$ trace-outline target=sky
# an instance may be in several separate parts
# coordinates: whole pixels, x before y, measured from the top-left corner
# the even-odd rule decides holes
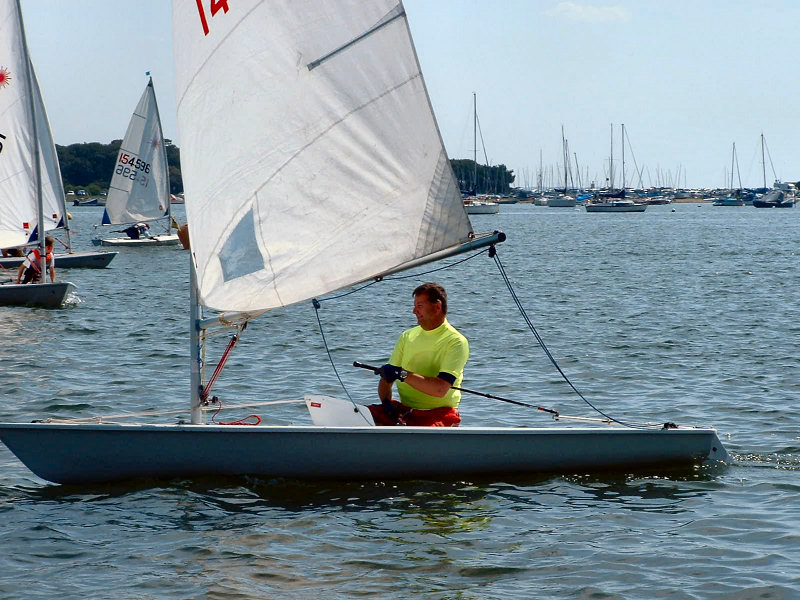
[[[535,186],[541,163],[545,184],[563,185],[562,126],[568,144],[573,181],[606,183],[613,132],[615,183],[621,182],[621,124],[625,124],[626,185],[679,185],[685,187],[728,187],[733,172],[734,186],[757,187],[763,184],[761,140],[764,135],[766,180],[800,181],[800,112],[795,105],[800,97],[797,59],[800,55],[800,1],[786,0],[404,0],[422,71],[450,158],[473,158],[473,93],[480,127],[477,155],[480,163],[503,164],[516,173],[518,185]],[[170,1],[161,0],[22,0],[28,43],[57,145],[121,139],[150,72],[154,80],[165,136],[181,146],[176,123]],[[737,161],[732,165],[734,143]]]

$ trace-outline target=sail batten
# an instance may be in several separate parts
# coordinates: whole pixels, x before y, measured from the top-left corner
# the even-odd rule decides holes
[[[320,58],[308,64],[308,69],[312,70],[330,58],[352,46],[381,28],[385,26],[395,19],[406,15],[400,4],[388,14],[388,15],[372,28],[350,41]]]
[[[173,0],[173,15],[179,124],[187,216],[201,304],[220,311],[255,312],[306,300],[371,278],[422,257],[469,240],[472,229],[442,143],[413,46],[403,6],[395,0],[269,1],[242,0],[208,21],[208,34],[197,25],[195,1]]]

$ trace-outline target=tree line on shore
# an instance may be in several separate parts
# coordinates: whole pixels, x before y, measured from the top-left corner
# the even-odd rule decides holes
[[[95,142],[76,143],[66,146],[56,145],[63,183],[66,191],[83,189],[91,196],[96,196],[108,189],[122,141],[118,139],[106,144]],[[180,163],[179,148],[173,144],[171,140],[165,139],[166,152],[169,171],[170,192],[175,195],[183,191]]]
[[[114,140],[107,144],[92,142],[77,143],[66,146],[56,145],[63,183],[66,191],[84,189],[91,196],[96,196],[108,189],[122,140]],[[492,166],[476,164],[472,159],[451,159],[451,163],[461,190],[465,192],[500,194],[509,193],[511,185],[516,176],[503,165]],[[165,139],[171,194],[177,194],[183,191],[180,163],[180,150],[169,139]]]

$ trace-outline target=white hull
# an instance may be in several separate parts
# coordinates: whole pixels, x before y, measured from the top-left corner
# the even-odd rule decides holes
[[[398,479],[522,475],[552,472],[571,473],[651,467],[685,467],[711,460],[727,460],[727,454],[713,429],[634,429],[609,426],[602,428],[494,428],[262,426],[189,425],[127,425],[22,423],[0,425],[0,439],[30,470],[43,479],[61,484],[81,484],[141,478],[175,478],[246,475],[315,479]]]
[[[476,214],[495,214],[499,213],[499,204],[487,204],[485,205],[470,205],[466,206],[467,214],[473,215]]]
[[[116,252],[101,251],[103,252],[81,252],[65,254],[54,254],[55,268],[106,268],[117,254]],[[0,259],[0,265],[6,269],[17,268],[22,264],[24,258],[18,257],[4,257]]]
[[[28,284],[6,284],[0,285],[0,306],[23,306],[47,308],[59,308],[63,305],[71,291],[75,289],[75,285],[69,282],[56,282],[54,283]]]
[[[176,233],[169,235],[159,235],[148,238],[133,239],[129,238],[112,238],[99,240],[101,245],[114,247],[127,246],[145,247],[156,246],[165,246],[178,245],[180,242]]]
[[[495,214],[499,213],[500,207],[499,203],[478,203],[474,204],[466,204],[465,206],[468,214],[472,215],[477,214]]]

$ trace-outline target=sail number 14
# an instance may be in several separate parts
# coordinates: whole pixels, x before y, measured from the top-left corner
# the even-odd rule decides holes
[[[225,13],[227,13],[229,9],[228,4],[228,0],[209,0],[210,17],[214,17],[221,9]],[[203,4],[203,0],[196,0],[196,3],[199,14],[204,35],[208,35],[210,31],[206,14]]]

